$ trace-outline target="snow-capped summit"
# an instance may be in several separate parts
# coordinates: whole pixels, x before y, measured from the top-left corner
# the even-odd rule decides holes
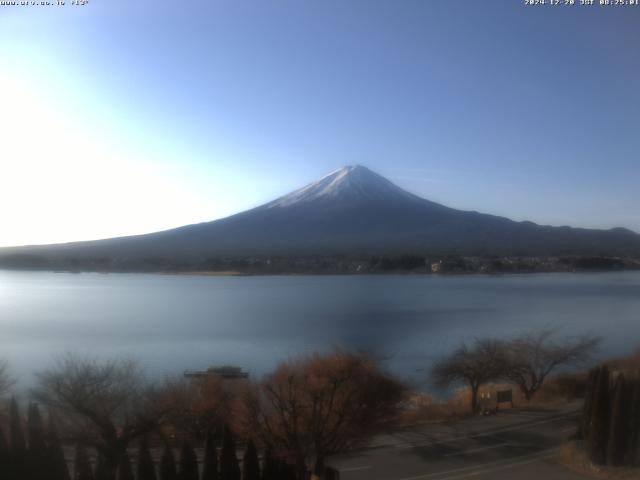
[[[395,185],[390,181],[361,165],[353,165],[343,167],[324,176],[318,180],[275,200],[265,205],[266,208],[287,207],[316,201],[329,200],[345,202],[372,203],[377,202],[395,202],[399,200],[410,201],[420,200],[419,198]]]

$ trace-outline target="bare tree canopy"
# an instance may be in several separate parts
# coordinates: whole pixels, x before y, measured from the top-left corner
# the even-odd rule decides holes
[[[432,378],[437,386],[448,387],[457,383],[465,383],[471,389],[471,405],[473,413],[478,411],[478,391],[480,386],[495,380],[506,380],[518,386],[527,400],[531,399],[542,386],[550,373],[561,366],[579,366],[588,361],[600,343],[600,338],[589,334],[574,338],[555,339],[555,329],[546,328],[541,330],[534,331],[509,339],[488,338],[477,339],[470,345],[464,344],[450,355],[436,362],[431,370]]]
[[[9,392],[15,381],[10,374],[9,369],[8,363],[4,360],[0,360],[0,397],[4,395]]]
[[[210,376],[205,378],[197,379],[171,378],[166,380],[162,388],[162,393],[158,399],[167,413],[166,422],[179,431],[201,439],[205,437],[208,432],[217,430],[222,428],[231,414],[233,399],[236,394],[236,390],[224,382],[220,377]]]
[[[296,466],[301,473],[308,464],[315,464],[315,469],[322,470],[325,457],[360,445],[381,429],[394,417],[404,396],[404,386],[382,371],[373,359],[365,355],[351,353],[339,349],[325,355],[317,354],[281,364],[265,381],[251,389],[242,403],[242,409],[238,417],[243,424],[245,433],[258,438],[264,444]]]
[[[431,370],[432,379],[437,386],[445,388],[458,383],[464,383],[471,389],[471,409],[474,413],[478,411],[478,391],[481,385],[496,379],[502,375],[506,360],[504,343],[497,339],[489,338],[485,339],[477,339],[470,345],[464,343],[450,355],[441,359],[434,364]]]
[[[157,394],[145,381],[135,362],[127,360],[111,360],[101,362],[95,359],[71,354],[67,354],[58,358],[50,368],[38,374],[38,382],[32,393],[34,398],[54,409],[65,423],[66,430],[73,441],[96,448],[107,464],[109,472],[113,478],[120,458],[132,440],[153,430],[158,426],[165,413],[154,400]]]
[[[586,334],[576,338],[555,339],[555,329],[547,328],[537,331],[528,333],[515,338],[505,343],[508,360],[506,366],[504,377],[518,386],[526,399],[530,400],[541,387],[549,374],[555,369],[561,366],[579,366],[588,361],[599,345],[601,339],[590,334]]]

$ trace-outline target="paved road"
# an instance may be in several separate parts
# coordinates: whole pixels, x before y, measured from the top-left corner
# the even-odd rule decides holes
[[[369,448],[331,459],[328,463],[341,471],[341,480],[460,480],[470,478],[478,479],[557,480],[579,480],[587,478],[569,471],[556,464],[553,459],[559,447],[575,430],[577,412],[575,404],[555,411],[516,410],[504,411],[495,416],[481,417],[449,424],[428,425],[409,428],[402,431],[376,438]]]

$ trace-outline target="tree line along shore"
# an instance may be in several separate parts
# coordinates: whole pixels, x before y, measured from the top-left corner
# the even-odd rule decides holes
[[[389,255],[350,256],[346,255],[218,257],[195,259],[176,259],[160,257],[121,258],[101,257],[52,257],[30,254],[6,254],[0,257],[0,268],[16,270],[84,272],[138,272],[187,273],[204,275],[273,274],[364,274],[387,273],[454,274],[483,273],[487,274],[514,273],[640,270],[640,258],[630,257],[561,255],[557,256],[510,256],[490,255],[480,256],[403,254]]]

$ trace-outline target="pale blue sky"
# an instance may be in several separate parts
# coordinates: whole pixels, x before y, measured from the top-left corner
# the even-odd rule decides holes
[[[57,242],[147,232],[221,217],[266,202],[345,164],[362,163],[418,195],[452,206],[552,224],[598,227],[624,226],[640,231],[640,161],[640,7],[526,7],[522,1],[334,0],[197,0],[186,2],[91,0],[87,6],[0,7],[0,176],[0,215],[3,223],[0,245]]]

